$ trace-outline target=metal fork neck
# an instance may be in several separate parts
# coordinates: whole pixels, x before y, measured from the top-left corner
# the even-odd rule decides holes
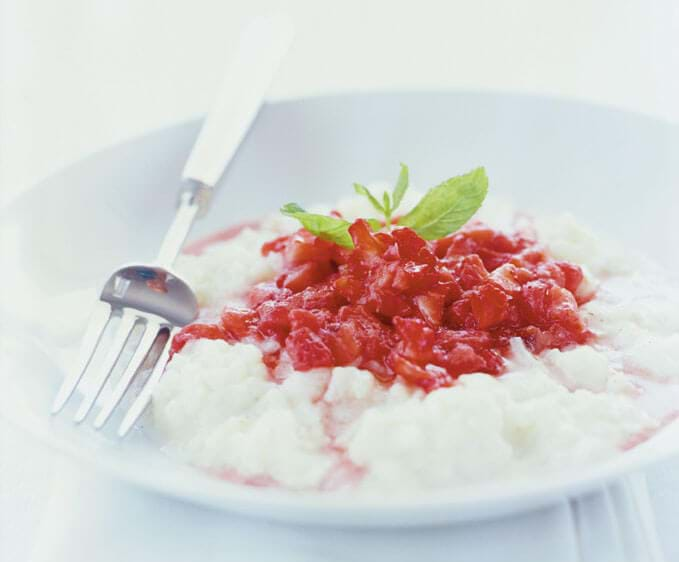
[[[176,259],[191,229],[196,218],[205,214],[210,201],[212,188],[201,183],[191,180],[186,180],[180,192],[177,210],[173,221],[163,240],[159,253],[156,260],[156,264],[165,268],[170,268]]]
[[[204,216],[211,202],[213,187],[196,180],[190,179],[184,179],[179,192],[178,202],[178,206],[181,206],[183,202],[198,205],[199,209],[198,217]]]

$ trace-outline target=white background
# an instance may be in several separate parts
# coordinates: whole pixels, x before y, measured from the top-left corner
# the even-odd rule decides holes
[[[275,99],[327,92],[408,89],[504,90],[576,97],[679,121],[679,2],[672,0],[471,1],[305,0],[270,1],[146,0],[0,0],[0,204],[5,203],[42,177],[92,151],[144,131],[205,113],[240,27],[253,15],[273,8],[290,13],[295,20],[299,36],[271,92]],[[65,486],[76,496],[80,474],[4,425],[0,425],[0,559],[22,561],[32,550],[37,558],[49,559],[36,537],[55,539],[79,526],[65,523],[84,511],[60,504]],[[677,492],[656,495],[670,507]],[[55,500],[55,490],[61,490],[61,500]]]
[[[299,36],[272,90],[272,97],[288,97],[323,92],[396,89],[497,89],[576,97],[679,120],[679,3],[674,0],[477,0],[473,1],[439,0],[281,0],[0,0],[0,81],[0,183],[3,200],[52,171],[93,150],[152,128],[205,112],[238,31],[251,15],[274,8],[290,13],[296,21]]]

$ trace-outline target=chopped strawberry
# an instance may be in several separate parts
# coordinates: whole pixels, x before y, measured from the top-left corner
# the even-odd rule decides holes
[[[319,262],[311,261],[297,266],[290,270],[279,278],[281,286],[294,292],[299,292],[306,288],[323,280],[331,271],[331,265],[327,262]]]
[[[404,356],[422,363],[428,362],[435,343],[435,332],[423,320],[412,318],[406,318],[396,317],[394,320],[394,325],[400,337],[399,348],[401,352]]]
[[[230,340],[229,335],[218,325],[195,323],[183,328],[173,339],[171,346],[170,355],[180,352],[188,342],[199,339],[222,340]]]
[[[284,339],[290,331],[290,311],[289,307],[286,303],[279,301],[265,301],[257,307],[256,312],[259,318],[257,325],[260,332],[266,336],[275,337],[280,340]]]
[[[230,308],[224,310],[221,315],[221,319],[222,327],[227,334],[234,339],[242,339],[249,335],[252,331],[254,324],[258,317],[257,313],[248,309],[234,309]]]
[[[362,343],[359,334],[351,323],[344,323],[339,325],[334,335],[326,338],[326,343],[332,352],[336,365],[342,366],[351,364],[360,358],[362,350]]]
[[[334,244],[325,240],[309,235],[298,237],[292,240],[287,246],[284,253],[286,261],[291,265],[305,264],[309,262],[328,262],[332,259]]]
[[[427,245],[427,242],[419,236],[412,230],[408,228],[399,228],[393,231],[392,235],[397,245],[400,258],[404,260],[420,262],[424,258],[425,263],[433,263],[434,258],[433,254]]]
[[[360,251],[359,255],[366,256],[378,256],[382,254],[386,251],[387,247],[381,240],[374,236],[368,223],[364,219],[359,219],[349,227],[349,232],[356,248]]]
[[[414,362],[407,359],[401,354],[394,352],[389,357],[390,363],[392,368],[396,374],[402,377],[405,381],[418,386],[421,386],[427,382],[430,376],[426,369]]]
[[[574,294],[577,292],[584,278],[583,270],[578,266],[568,262],[560,261],[555,263],[562,271],[564,275],[565,281],[563,286],[569,291]]]
[[[315,368],[328,367],[333,366],[333,356],[330,350],[318,334],[314,333],[311,329],[304,327],[291,332],[286,341],[286,348],[291,359],[293,367],[297,370],[304,371]]]
[[[461,287],[465,290],[471,289],[483,281],[489,276],[488,272],[479,256],[475,254],[455,258],[452,268]]]
[[[195,324],[185,327],[173,340],[172,353],[179,352],[188,340],[202,338],[260,342],[264,362],[272,372],[286,356],[297,371],[344,365],[370,370],[379,382],[389,384],[397,378],[426,391],[452,385],[459,375],[476,372],[501,374],[511,338],[520,337],[533,353],[585,343],[592,337],[581,318],[575,293],[583,280],[582,268],[572,263],[551,260],[540,246],[522,234],[506,235],[477,222],[444,239],[428,242],[408,228],[395,228],[390,232],[373,232],[367,222],[359,219],[348,228],[355,248],[344,248],[316,237],[304,229],[264,244],[262,254],[282,254],[284,266],[276,281],[258,284],[247,293],[248,309],[224,309],[219,324]]]
[[[416,304],[422,316],[431,326],[436,327],[440,326],[442,321],[445,299],[445,295],[432,292],[426,293],[428,294],[419,295],[414,298]]]
[[[472,313],[479,329],[485,330],[497,325],[503,321],[507,315],[509,310],[509,302],[510,298],[507,293],[496,285],[487,282],[481,284],[470,291],[470,304]]]

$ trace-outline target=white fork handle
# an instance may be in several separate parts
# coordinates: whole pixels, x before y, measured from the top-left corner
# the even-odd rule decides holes
[[[262,104],[269,86],[282,59],[290,47],[294,33],[291,19],[281,15],[257,17],[242,33],[235,54],[224,78],[219,92],[196,140],[183,171],[184,184],[181,191],[177,213],[162,243],[156,262],[159,266],[170,267],[178,254],[197,216],[204,214],[209,203],[212,189],[221,177],[251,125]]]
[[[193,180],[205,186],[212,187],[218,182],[258,112],[277,69],[291,44],[293,36],[293,27],[290,19],[281,15],[270,15],[257,18],[243,31],[231,65],[223,79],[220,90],[196,141],[183,171],[183,179]]]

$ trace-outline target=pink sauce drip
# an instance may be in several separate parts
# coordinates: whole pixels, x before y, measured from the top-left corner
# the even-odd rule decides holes
[[[679,410],[676,410],[663,417],[657,427],[645,429],[632,436],[625,442],[620,447],[622,451],[627,451],[639,445],[648,440],[674,421],[679,418]]]
[[[257,221],[249,221],[219,231],[189,244],[183,248],[183,253],[185,254],[197,256],[202,254],[206,248],[217,243],[226,241],[235,237],[247,228],[257,229],[261,224]]]

